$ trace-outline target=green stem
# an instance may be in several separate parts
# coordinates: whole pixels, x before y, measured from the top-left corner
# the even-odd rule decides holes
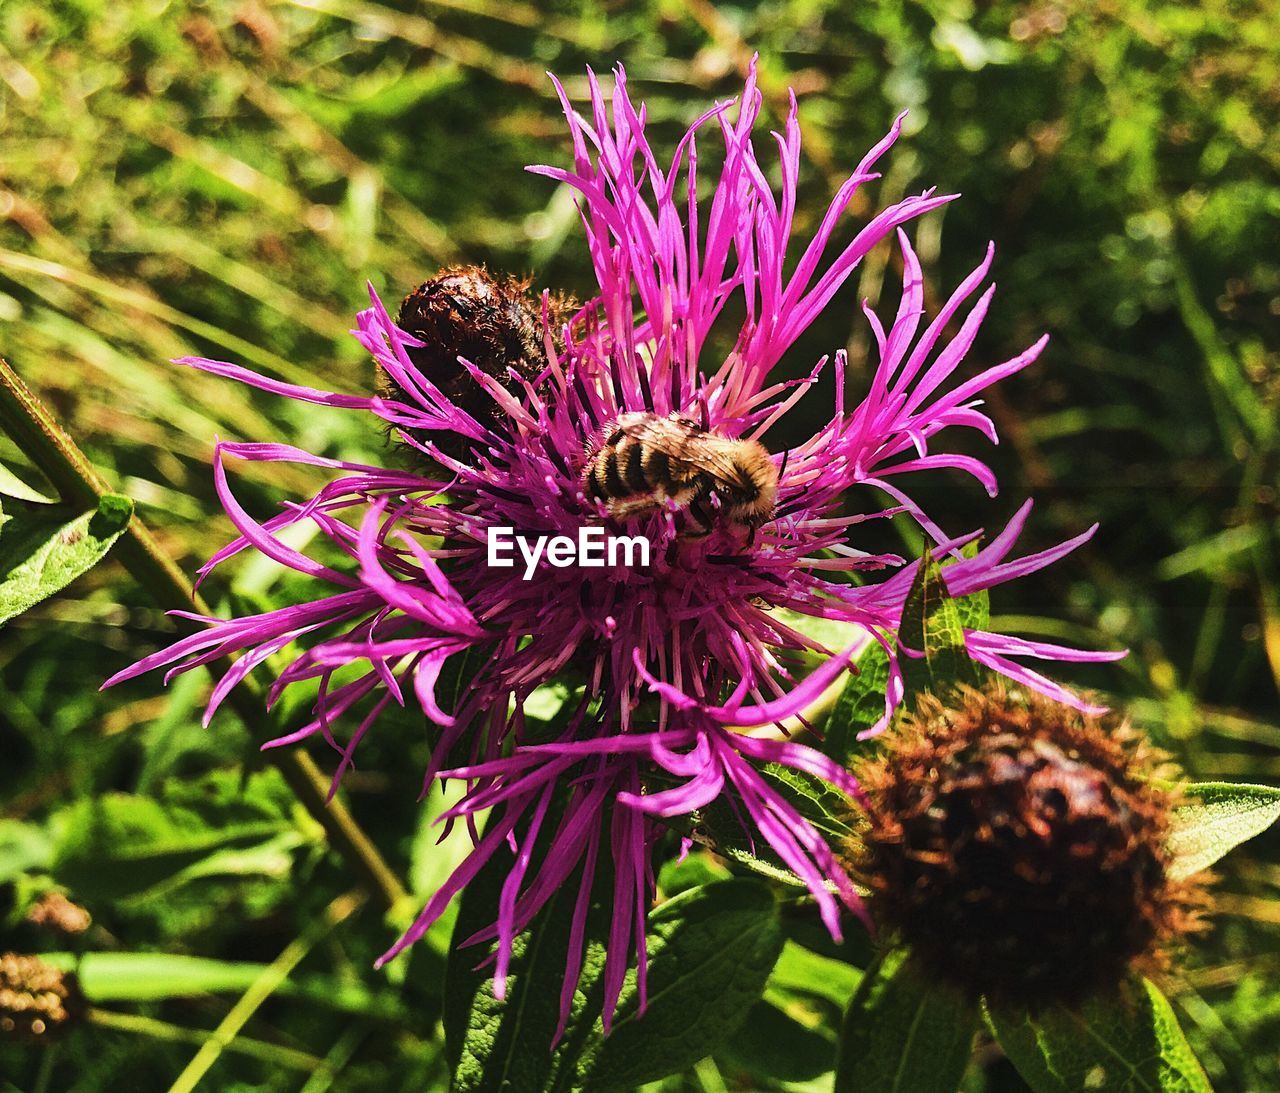
[[[57,1043],[49,1044],[43,1053],[41,1064],[32,1093],[48,1093],[50,1087],[55,1066],[59,1056],[61,1045]]]
[[[110,487],[48,410],[7,363],[0,358],[0,425],[45,475],[65,501],[86,508],[95,507]],[[340,800],[328,801],[329,782],[306,752],[298,749],[269,749],[264,756],[279,770],[304,807],[323,827],[331,844],[344,858],[382,909],[387,911],[406,898],[406,890]],[[165,607],[180,607],[208,615],[211,610],[135,513],[125,534],[114,549],[131,575]],[[253,729],[270,729],[262,688],[248,677],[229,695],[229,703],[244,722]],[[263,738],[276,734],[263,731]]]
[[[205,1030],[187,1028],[146,1016],[89,1008],[86,1016],[89,1023],[96,1027],[116,1030],[171,1043],[204,1044],[210,1035]],[[322,1065],[322,1060],[315,1056],[298,1050],[257,1040],[239,1038],[233,1043],[225,1045],[227,1050],[252,1057],[277,1066],[311,1072]]]
[[[321,918],[313,922],[264,969],[209,1036],[187,1066],[170,1087],[169,1093],[191,1093],[227,1047],[234,1043],[243,1027],[261,1005],[286,979],[317,942],[358,909],[364,900],[362,895],[351,893],[335,898]]]

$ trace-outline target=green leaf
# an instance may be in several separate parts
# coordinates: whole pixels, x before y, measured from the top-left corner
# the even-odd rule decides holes
[[[1261,833],[1280,818],[1280,788],[1252,784],[1203,783],[1187,787],[1186,794],[1194,800],[1176,808],[1168,845],[1174,857],[1169,872],[1174,879],[1181,879],[1211,866],[1235,847]]]
[[[48,496],[29,486],[10,471],[4,464],[0,463],[0,495],[13,498],[32,503],[45,505],[56,503],[56,499]]]
[[[132,952],[92,952],[84,954],[64,953],[43,954],[42,959],[64,970],[75,970],[86,997],[92,1002],[146,1002],[179,997],[192,997],[204,993],[239,992],[248,988],[262,972],[264,965],[250,962],[232,962],[164,953]]]
[[[59,817],[57,843],[51,872],[55,879],[87,902],[121,900],[140,895],[172,879],[219,851],[261,843],[290,828],[287,820],[274,818],[248,807],[216,807],[218,801],[165,804],[148,797],[113,793],[79,801]]]
[[[763,876],[801,887],[808,887],[783,861],[761,836],[750,836],[743,828],[739,812],[723,799],[719,799],[693,815],[693,836],[723,856]],[[852,803],[840,792],[816,776],[774,763],[770,763],[758,768],[762,778],[829,842],[838,843],[852,834]]]
[[[742,1026],[732,1036],[721,1053],[734,1067],[748,1071],[751,1075],[786,1082],[810,1081],[830,1072],[834,1066],[836,1046],[835,1036],[828,1031],[798,1019],[772,1000],[761,1000],[751,1007]]]
[[[47,870],[53,856],[53,843],[47,831],[41,826],[16,820],[0,818],[0,884],[11,882],[26,872]]]
[[[572,1074],[572,1063],[581,1047],[581,1037],[568,1036],[553,1052],[551,1045],[559,1019],[560,994],[567,960],[572,913],[581,878],[577,873],[562,884],[529,928],[515,938],[505,1000],[495,998],[490,968],[477,969],[492,948],[484,945],[461,946],[461,942],[495,921],[501,888],[513,859],[504,843],[462,893],[446,968],[443,1017],[448,1062],[454,1073],[453,1093],[501,1090],[505,1093],[540,1093],[549,1086],[554,1066],[565,1066]],[[608,915],[607,897],[596,897],[588,917],[587,938],[603,937]],[[603,867],[595,882],[597,892],[612,893]],[[574,1013],[582,1013],[588,1001],[581,991],[574,1000]],[[544,821],[544,830],[554,830],[557,818],[553,810]],[[541,854],[537,849],[528,876],[535,875]],[[589,982],[590,968],[584,965],[584,976]],[[589,954],[588,961],[604,954]]]
[[[721,1053],[731,1063],[760,1079],[789,1082],[809,1082],[833,1070],[840,1029],[844,1013],[862,977],[862,972],[845,962],[818,954],[789,939],[771,973],[762,1001],[753,1006],[743,1026],[733,1036]]]
[[[857,737],[859,733],[874,726],[885,714],[885,692],[888,684],[890,663],[888,655],[878,641],[872,641],[857,662],[857,673],[849,673],[844,687],[832,708],[825,724],[823,750],[832,758],[844,763],[854,755],[858,744]]]
[[[0,623],[7,621],[62,589],[97,563],[126,529],[133,509],[132,501],[120,495],[109,494],[102,497],[97,510],[85,513],[69,521],[63,516],[51,518],[45,514],[14,517],[0,526]]]
[[[729,879],[732,875],[731,871],[708,852],[700,848],[694,848],[680,861],[673,859],[667,861],[662,867],[658,876],[658,889],[665,898],[670,898],[684,891],[720,880]]]
[[[958,598],[950,597],[937,562],[926,553],[905,604],[898,640],[906,647],[925,654],[923,660],[901,657],[907,701],[921,691],[945,692],[957,683],[976,683],[979,674],[964,645],[964,630],[984,630],[989,624],[989,599],[986,591]],[[872,642],[857,661],[858,673],[851,673],[825,721],[823,750],[833,758],[846,763],[858,749],[858,734],[873,726],[883,717],[885,693],[889,677],[889,656],[879,642]],[[976,545],[971,543],[964,553],[971,557]]]
[[[957,684],[977,682],[977,672],[965,649],[963,631],[964,621],[956,601],[950,596],[937,561],[926,550],[905,604],[899,634],[899,641],[905,648],[924,653],[924,663],[905,656],[902,662],[908,692],[928,690],[941,695]]]
[[[1078,1010],[1052,1009],[1039,1015],[1005,1014],[988,1005],[986,1012],[987,1022],[1011,1062],[1036,1093],[1186,1093],[1212,1093],[1211,1086],[1185,1038],[1169,1002],[1151,982],[1132,983],[1126,997],[1093,1000]]]
[[[900,953],[894,953],[867,972],[849,1006],[843,1027],[834,1090],[842,1093],[955,1093],[970,1059],[973,1036],[978,1020],[977,1009],[952,988],[923,980]]]
[[[960,620],[964,629],[973,630],[987,630],[990,624],[990,614],[989,593],[987,589],[953,599],[960,614]],[[966,558],[975,557],[979,551],[980,545],[978,541],[974,541],[962,548],[961,553]]]
[[[569,878],[531,928],[516,938],[506,1000],[494,999],[489,970],[475,970],[488,951],[482,945],[461,949],[456,944],[493,921],[498,893],[510,862],[500,853],[464,891],[446,975],[444,1024],[455,1093],[502,1090],[506,1093],[539,1093],[587,1088],[596,1093],[626,1089],[691,1065],[725,1042],[760,997],[783,942],[775,900],[767,887],[751,879],[730,879],[684,892],[653,911],[648,918],[648,1008],[640,1017],[634,967],[627,975],[609,1037],[605,1038],[599,1014],[603,995],[604,944],[612,909],[612,882],[605,868],[599,873],[587,926],[587,951],[565,1038],[552,1050],[566,961],[571,913],[580,878]]]
[[[793,941],[788,940],[770,978],[769,991],[780,988],[793,993],[806,993],[822,998],[839,1007],[841,1014],[846,1009],[864,974],[860,970],[842,961],[818,954]]]
[[[775,899],[766,884],[747,878],[737,878],[686,891],[654,910],[648,917],[648,1006],[643,1016],[639,1015],[635,970],[628,973],[610,1035],[606,1038],[598,1020],[584,1046],[572,1088],[586,1088],[595,1093],[620,1092],[690,1067],[729,1039],[760,998],[784,942]],[[570,1088],[561,1081],[555,1088]]]
[[[93,1004],[108,1002],[151,1002],[218,993],[242,993],[260,979],[267,965],[251,962],[234,962],[173,954],[148,952],[41,953],[41,959],[62,970],[75,971],[86,998]],[[304,976],[296,980],[285,980],[274,993],[284,996],[313,1000],[338,1011],[393,1016],[401,1012],[397,1002],[381,998],[354,980],[341,981],[329,976]]]
[[[523,711],[526,717],[541,721],[552,721],[560,712],[572,693],[570,687],[562,681],[556,681],[538,686],[523,702]]]

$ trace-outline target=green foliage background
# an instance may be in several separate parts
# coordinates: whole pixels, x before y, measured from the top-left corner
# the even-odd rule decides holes
[[[1027,545],[1048,545],[1100,519],[1100,535],[1064,564],[995,596],[996,625],[1080,645],[1131,648],[1127,662],[1074,679],[1102,689],[1201,779],[1280,782],[1280,443],[1280,43],[1270,3],[1032,3],[646,0],[642,2],[154,0],[7,0],[0,8],[0,346],[189,573],[229,536],[208,473],[212,439],[283,439],[328,456],[378,458],[384,442],[358,418],[288,403],[165,362],[190,351],[244,362],[291,380],[344,391],[368,388],[371,366],[346,332],[368,281],[393,300],[448,261],[480,261],[586,295],[590,272],[568,194],[522,172],[524,163],[565,161],[568,143],[544,69],[554,69],[580,98],[583,68],[623,61],[657,132],[671,138],[712,98],[734,95],[753,48],[773,124],[796,87],[807,149],[798,232],[812,226],[839,180],[904,107],[912,112],[874,202],[935,184],[965,197],[916,229],[932,300],[945,295],[996,240],[999,292],[972,362],[1006,359],[1047,329],[1054,337],[1039,364],[996,391],[998,501],[953,477],[924,483],[947,527],[996,526],[1029,492],[1039,499]],[[231,1008],[269,961],[297,964],[209,1071],[210,1089],[442,1089],[442,933],[381,974],[369,969],[395,928],[343,898],[353,879],[271,770],[257,768],[256,738],[227,712],[206,732],[197,723],[207,681],[187,678],[162,694],[151,679],[99,696],[98,683],[174,631],[156,603],[114,562],[7,626],[0,638],[0,879],[19,897],[32,871],[57,876],[96,916],[91,948],[223,960],[215,969],[170,962],[184,989],[143,989],[102,1007],[135,1019],[80,1030],[52,1051],[0,1045],[0,1089],[165,1089]],[[1217,916],[1174,1001],[1217,1089],[1279,1089],[1280,842],[1274,831],[1223,864]],[[425,830],[441,800],[416,805],[424,749],[419,726],[380,726],[346,788],[355,815],[417,894],[432,891],[460,850]],[[855,375],[865,374],[869,336],[856,299],[896,306],[895,271],[881,252],[789,358],[798,375],[820,354],[847,343]],[[770,1089],[790,1077],[739,1047],[662,1086],[664,1090]],[[297,594],[272,568],[250,565],[206,590],[227,609]],[[257,512],[316,483],[306,471],[245,465],[243,497]],[[1019,1088],[999,1063],[971,1074],[973,1090]],[[824,388],[808,399],[815,424],[829,402]],[[37,945],[16,926],[0,948]],[[10,446],[0,460],[38,483]]]

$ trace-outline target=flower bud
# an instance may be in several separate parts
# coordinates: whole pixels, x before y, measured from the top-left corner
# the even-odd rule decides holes
[[[912,716],[885,740],[885,752],[856,771],[870,801],[864,835],[851,850],[854,868],[873,889],[872,912],[909,946],[923,971],[995,1002],[1033,1006],[1073,1003],[1118,986],[1132,968],[1158,968],[1170,941],[1194,925],[1193,889],[1170,878],[1167,842],[1175,796],[1154,782],[1153,756],[1130,731],[1042,698],[990,685],[982,690],[962,688],[946,706],[932,696],[921,700]]]

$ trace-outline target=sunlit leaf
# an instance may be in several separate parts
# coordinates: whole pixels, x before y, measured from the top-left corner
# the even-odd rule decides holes
[[[844,1011],[863,976],[861,971],[842,961],[823,956],[789,940],[775,965],[770,980],[769,989],[783,988],[793,992],[805,992],[824,998]]]
[[[1220,783],[1202,783],[1188,787],[1185,794],[1192,799],[1176,809],[1169,845],[1174,857],[1169,874],[1178,879],[1189,876],[1212,865],[1235,847],[1261,833],[1280,818],[1280,788],[1259,785]]]
[[[898,637],[901,645],[918,655],[923,653],[923,664],[909,653],[902,658],[903,669],[909,691],[925,690],[943,694],[957,684],[977,682],[977,671],[966,653],[963,630],[965,623],[957,602],[948,591],[938,562],[927,552],[922,559],[904,608]]]
[[[12,881],[25,871],[47,869],[53,857],[53,842],[47,830],[38,825],[0,817],[0,884]]]
[[[834,1093],[954,1093],[970,1058],[972,1040],[978,1021],[978,1010],[951,987],[922,978],[900,953],[893,953],[865,975],[848,1008],[841,1037]]]
[[[552,1042],[559,1018],[560,991],[566,967],[571,919],[579,878],[572,877],[555,892],[531,926],[515,938],[505,999],[495,998],[491,967],[485,962],[491,946],[460,943],[496,920],[499,895],[512,860],[504,847],[481,870],[462,893],[447,963],[443,1015],[447,1055],[454,1078],[454,1093],[477,1093],[490,1089],[542,1093],[557,1066],[571,1072],[582,1041],[571,1036],[553,1051]],[[604,935],[609,887],[600,877],[596,883],[599,893],[588,919],[588,939]],[[583,977],[590,977],[590,962],[601,954],[589,953]],[[574,1002],[579,1013],[587,1003],[582,992]]]
[[[58,818],[55,856],[50,870],[55,879],[87,902],[118,900],[136,896],[162,884],[170,883],[214,853],[232,848],[245,848],[268,841],[291,826],[287,819],[256,815],[245,809],[195,807],[194,803],[166,804],[152,798],[111,792],[92,799],[82,799]]]
[[[624,1090],[692,1064],[726,1041],[760,996],[783,943],[776,902],[766,886],[746,878],[719,881],[681,893],[654,910],[647,919],[649,1008],[639,1016],[634,968],[628,975],[608,1039],[598,1017],[603,995],[604,943],[611,911],[612,888],[603,875],[596,880],[597,897],[588,918],[587,951],[566,1034],[554,1049],[550,1046],[558,1020],[572,906],[578,886],[574,880],[561,888],[531,928],[516,938],[505,1001],[494,998],[489,969],[476,967],[485,959],[485,945],[451,950],[445,997],[445,1030],[456,1091],[502,1089],[515,1093],[548,1093],[585,1087],[600,1093]],[[499,863],[482,871],[464,895],[454,936],[459,941],[493,920],[504,868]]]
[[[769,844],[754,831],[744,829],[739,812],[722,798],[693,815],[691,830],[695,838],[709,846],[719,854],[766,877],[802,887],[807,886],[782,860]],[[852,834],[853,803],[828,783],[813,775],[771,762],[758,768],[762,779],[831,843],[837,843]]]
[[[825,722],[823,750],[833,758],[844,763],[854,754],[858,746],[857,737],[860,732],[873,726],[885,715],[885,691],[889,677],[889,657],[879,642],[873,641],[858,659],[856,673],[847,674],[845,685]]]
[[[987,1006],[987,1021],[1003,1049],[1034,1093],[1162,1093],[1211,1093],[1210,1084],[1187,1042],[1167,998],[1151,983],[1142,979],[1122,998],[1093,1000],[1078,1010],[1054,1009],[1035,1015],[1005,1013]]]
[[[729,879],[732,875],[729,869],[711,854],[700,848],[693,848],[682,860],[672,859],[664,864],[658,875],[658,889],[668,898],[686,890],[721,880]]]
[[[56,504],[56,498],[50,497],[28,485],[10,471],[4,464],[0,462],[0,496],[9,497],[36,504]]]
[[[177,954],[144,952],[43,953],[40,958],[59,969],[76,972],[81,989],[90,1003],[149,1002],[211,994],[243,992],[261,978],[266,965],[253,962],[226,961]],[[356,981],[340,981],[330,977],[303,976],[283,982],[274,993],[287,997],[308,999],[340,1011],[385,1016],[398,1016],[403,1010],[393,999],[378,996]]]
[[[688,1067],[723,1044],[742,1023],[763,990],[784,943],[776,902],[767,886],[749,879],[732,879],[687,891],[656,908],[648,917],[648,1008],[639,1014],[634,968],[628,974],[610,1035],[606,1039],[598,1021],[583,1048],[574,1084],[559,1083],[555,1089],[586,1088],[601,1093],[619,1093]]]
[[[46,513],[14,516],[0,525],[0,623],[5,622],[59,591],[100,561],[127,527],[133,508],[132,500],[120,495],[109,494],[102,497],[98,508],[69,520]]]

